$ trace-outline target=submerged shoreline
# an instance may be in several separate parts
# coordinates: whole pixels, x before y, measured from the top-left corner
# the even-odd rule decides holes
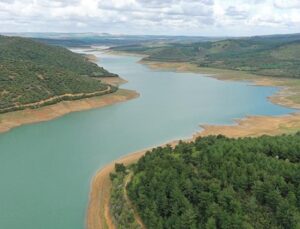
[[[234,125],[201,125],[203,130],[194,134],[193,136],[183,141],[189,142],[194,140],[198,137],[203,136],[222,134],[228,137],[251,137],[263,135],[263,134],[276,135],[284,133],[293,133],[300,129],[300,112],[283,116],[251,116],[236,120]],[[111,184],[109,174],[114,171],[114,163],[122,163],[126,165],[137,162],[145,153],[155,147],[132,153],[110,163],[96,173],[91,184],[91,189],[87,215],[87,229],[115,228],[109,209],[110,193]],[[222,80],[250,81],[254,86],[272,86],[279,87],[280,91],[268,99],[273,103],[291,108],[300,109],[300,102],[291,99],[290,96],[298,95],[297,90],[292,93],[289,86],[282,84],[289,81],[289,79],[273,79],[270,77],[264,77],[260,79],[257,76],[245,73],[236,72],[233,78],[231,74],[235,71],[216,69],[208,69],[196,68],[193,65],[182,63],[146,62],[141,60],[140,63],[145,64],[149,67],[155,69],[164,69],[181,72],[191,72],[209,74],[209,77],[213,77]],[[159,146],[171,145],[173,148],[180,140],[174,140]],[[236,74],[243,74],[244,77],[239,79]]]

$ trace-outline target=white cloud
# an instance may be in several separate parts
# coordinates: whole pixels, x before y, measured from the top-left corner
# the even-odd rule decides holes
[[[67,32],[84,32],[88,31],[97,32],[125,33],[136,34],[176,34],[199,35],[242,35],[270,33],[293,32],[300,32],[300,0],[294,0],[185,0],[0,0],[0,31],[5,32],[23,31],[44,32],[50,31]]]
[[[274,6],[278,8],[288,9],[295,8],[300,8],[300,1],[298,0],[275,0],[274,2]]]

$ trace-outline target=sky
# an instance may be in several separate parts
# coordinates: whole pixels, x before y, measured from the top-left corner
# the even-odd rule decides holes
[[[300,33],[300,0],[0,0],[0,32],[68,32],[81,33],[86,32],[120,34],[150,35],[181,35],[214,36],[243,36],[269,34],[294,33]]]

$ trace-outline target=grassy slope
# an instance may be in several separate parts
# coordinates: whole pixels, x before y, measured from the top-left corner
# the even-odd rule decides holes
[[[109,72],[93,63],[89,62],[84,56],[72,52],[64,48],[46,45],[29,39],[16,37],[8,37],[0,36],[0,111],[14,110],[21,109],[23,105],[40,101],[66,94],[82,94],[92,93],[98,91],[104,91],[109,87],[105,84],[100,82],[96,77],[117,76]]]

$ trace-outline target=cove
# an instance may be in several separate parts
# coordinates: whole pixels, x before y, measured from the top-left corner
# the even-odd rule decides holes
[[[85,225],[85,218],[89,195],[90,181],[97,170],[113,160],[134,151],[163,143],[174,139],[185,138],[200,130],[199,124],[231,124],[235,118],[241,118],[247,115],[282,115],[293,112],[294,110],[278,106],[268,101],[267,97],[275,93],[279,89],[271,87],[260,87],[250,86],[243,82],[236,82],[222,81],[199,74],[152,70],[136,62],[141,58],[130,56],[108,55],[98,51],[76,50],[93,54],[100,58],[99,64],[110,71],[118,74],[129,81],[123,88],[137,90],[140,94],[139,98],[123,103],[92,110],[69,114],[51,121],[23,126],[6,133],[0,135],[0,228],[17,229],[21,228],[40,229],[82,229]]]

